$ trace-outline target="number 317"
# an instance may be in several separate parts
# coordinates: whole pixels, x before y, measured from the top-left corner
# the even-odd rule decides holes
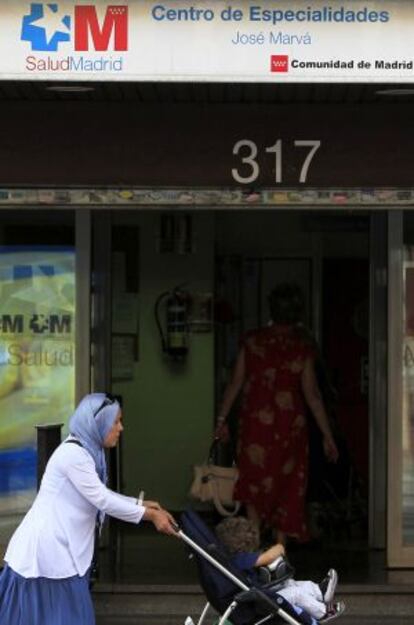
[[[257,146],[253,141],[246,139],[242,139],[235,143],[233,149],[233,155],[239,155],[246,175],[240,172],[238,168],[232,168],[232,175],[234,180],[241,184],[250,184],[256,180],[260,173],[260,167],[256,159],[258,154],[258,150]],[[308,148],[308,151],[303,161],[299,176],[299,183],[306,183],[309,168],[313,158],[321,144],[321,140],[294,140],[294,146],[300,148]],[[283,155],[283,147],[282,140],[278,139],[274,145],[265,148],[266,153],[275,153],[275,183],[282,183],[283,179],[282,171]]]

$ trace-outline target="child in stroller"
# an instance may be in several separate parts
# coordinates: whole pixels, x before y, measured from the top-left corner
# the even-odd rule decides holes
[[[292,579],[293,569],[284,556],[283,546],[275,545],[263,553],[240,552],[229,555],[213,533],[193,511],[187,511],[182,516],[182,526],[186,533],[179,532],[195,554],[200,577],[200,581],[209,601],[198,623],[200,625],[210,604],[221,614],[220,625],[228,618],[233,625],[251,625],[271,621],[272,625],[280,620],[279,616],[286,622],[293,624],[315,625],[326,622],[340,615],[344,609],[344,603],[333,601],[337,582],[337,573],[331,568],[325,579],[319,584],[309,581],[297,582]]]
[[[285,548],[281,543],[275,544],[264,551],[260,552],[253,531],[250,527],[250,522],[246,519],[241,517],[224,519],[215,529],[220,542],[227,550],[231,557],[233,563],[241,570],[247,574],[253,574],[254,569],[259,583],[267,584],[273,581],[272,589],[291,603],[305,610],[322,624],[340,615],[344,608],[342,602],[335,602],[334,599],[338,578],[336,570],[331,568],[320,583],[316,583],[310,580],[304,581],[297,581],[293,579],[294,571],[290,564],[285,556]]]

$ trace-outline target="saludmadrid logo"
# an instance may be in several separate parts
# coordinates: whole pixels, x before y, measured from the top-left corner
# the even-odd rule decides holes
[[[31,53],[26,58],[26,70],[33,72],[117,72],[123,71],[124,55],[114,56],[110,52],[126,52],[128,48],[128,5],[108,5],[102,8],[91,5],[71,5],[70,11],[61,9],[58,3],[30,3],[29,12],[22,17],[21,41],[29,45]],[[106,53],[97,57],[96,52]],[[61,56],[67,51],[67,55]],[[94,54],[88,55],[83,52]]]

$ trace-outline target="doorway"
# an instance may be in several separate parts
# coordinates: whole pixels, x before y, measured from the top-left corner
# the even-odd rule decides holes
[[[375,289],[375,274],[387,254],[379,236],[387,214],[302,211],[233,211],[95,211],[92,216],[93,251],[92,288],[92,339],[93,388],[107,388],[122,396],[127,434],[124,441],[120,462],[122,473],[119,485],[124,492],[137,492],[145,486],[146,492],[174,511],[182,509],[189,503],[188,495],[193,465],[204,461],[211,440],[217,406],[230,373],[243,331],[268,322],[266,300],[268,290],[276,279],[299,282],[306,295],[306,323],[320,346],[333,389],[332,412],[344,444],[334,483],[321,483],[319,476],[326,476],[317,437],[314,446],[311,515],[314,536],[333,545],[338,538],[359,548],[385,547],[385,470],[383,450],[385,413],[378,381],[385,378],[383,359],[376,352],[377,342],[384,344],[383,319],[387,309],[383,289]],[[215,322],[196,332],[195,323],[190,329],[188,354],[180,363],[168,358],[163,352],[153,309],[159,295],[181,284],[193,295],[214,296]],[[174,223],[172,240],[164,225]],[[127,552],[131,566],[135,547]],[[187,218],[170,220],[175,214]]]
[[[376,450],[370,437],[375,430],[377,449],[383,450],[385,438],[385,410],[376,388],[377,375],[384,374],[385,358],[375,372],[369,360],[375,358],[377,342],[383,341],[386,301],[383,290],[380,295],[373,289],[379,264],[386,261],[386,246],[375,256],[379,243],[372,244],[373,235],[377,240],[385,221],[381,216],[368,213],[345,214],[339,211],[326,213],[253,211],[216,214],[216,370],[215,385],[217,406],[220,401],[237,355],[240,337],[248,330],[268,324],[269,317],[266,299],[271,287],[283,282],[293,282],[302,288],[306,305],[304,322],[320,347],[319,380],[340,450],[340,459],[335,466],[325,464],[319,434],[313,420],[309,420],[311,453],[308,492],[308,514],[313,539],[338,546],[338,541],[351,548],[385,547],[385,496],[378,493],[378,482],[385,488],[385,470],[376,464]],[[237,439],[237,403],[231,414],[233,439]]]

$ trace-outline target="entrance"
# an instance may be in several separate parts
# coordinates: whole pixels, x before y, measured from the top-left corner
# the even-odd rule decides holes
[[[94,388],[109,388],[123,398],[126,430],[120,462],[119,485],[127,492],[137,492],[144,486],[149,496],[159,499],[172,510],[181,510],[187,505],[193,465],[205,460],[212,434],[217,406],[233,364],[240,336],[246,330],[267,322],[266,295],[274,283],[287,280],[299,283],[306,294],[308,327],[321,348],[326,376],[325,398],[330,407],[341,449],[341,460],[335,468],[325,466],[316,430],[312,435],[312,467],[309,489],[309,512],[314,538],[334,545],[338,540],[364,548],[385,546],[385,468],[384,464],[385,428],[384,384],[384,355],[377,347],[384,344],[386,309],[385,285],[378,286],[375,276],[386,261],[385,229],[386,213],[370,213],[255,211],[201,211],[197,212],[125,211],[93,212],[93,299],[92,356]],[[214,297],[215,324],[205,316],[201,330],[191,312],[189,318],[188,354],[178,361],[163,352],[153,308],[160,295],[179,286],[198,302]],[[166,311],[162,304],[160,314],[164,324]]]
[[[266,325],[269,321],[267,296],[273,286],[283,282],[292,282],[300,286],[305,296],[306,310],[304,323],[319,345],[321,356],[318,368],[320,385],[340,450],[340,459],[336,466],[325,464],[319,433],[310,418],[310,468],[308,494],[309,518],[314,539],[332,540],[338,547],[338,540],[351,544],[384,546],[384,519],[372,509],[372,526],[377,534],[369,536],[370,484],[374,481],[370,469],[370,372],[369,368],[370,338],[370,243],[371,219],[370,215],[261,213],[219,214],[216,218],[217,263],[216,300],[216,396],[221,397],[236,357],[240,337],[248,330]],[[231,414],[233,437],[237,436],[237,404]],[[237,219],[237,230],[231,227]]]

